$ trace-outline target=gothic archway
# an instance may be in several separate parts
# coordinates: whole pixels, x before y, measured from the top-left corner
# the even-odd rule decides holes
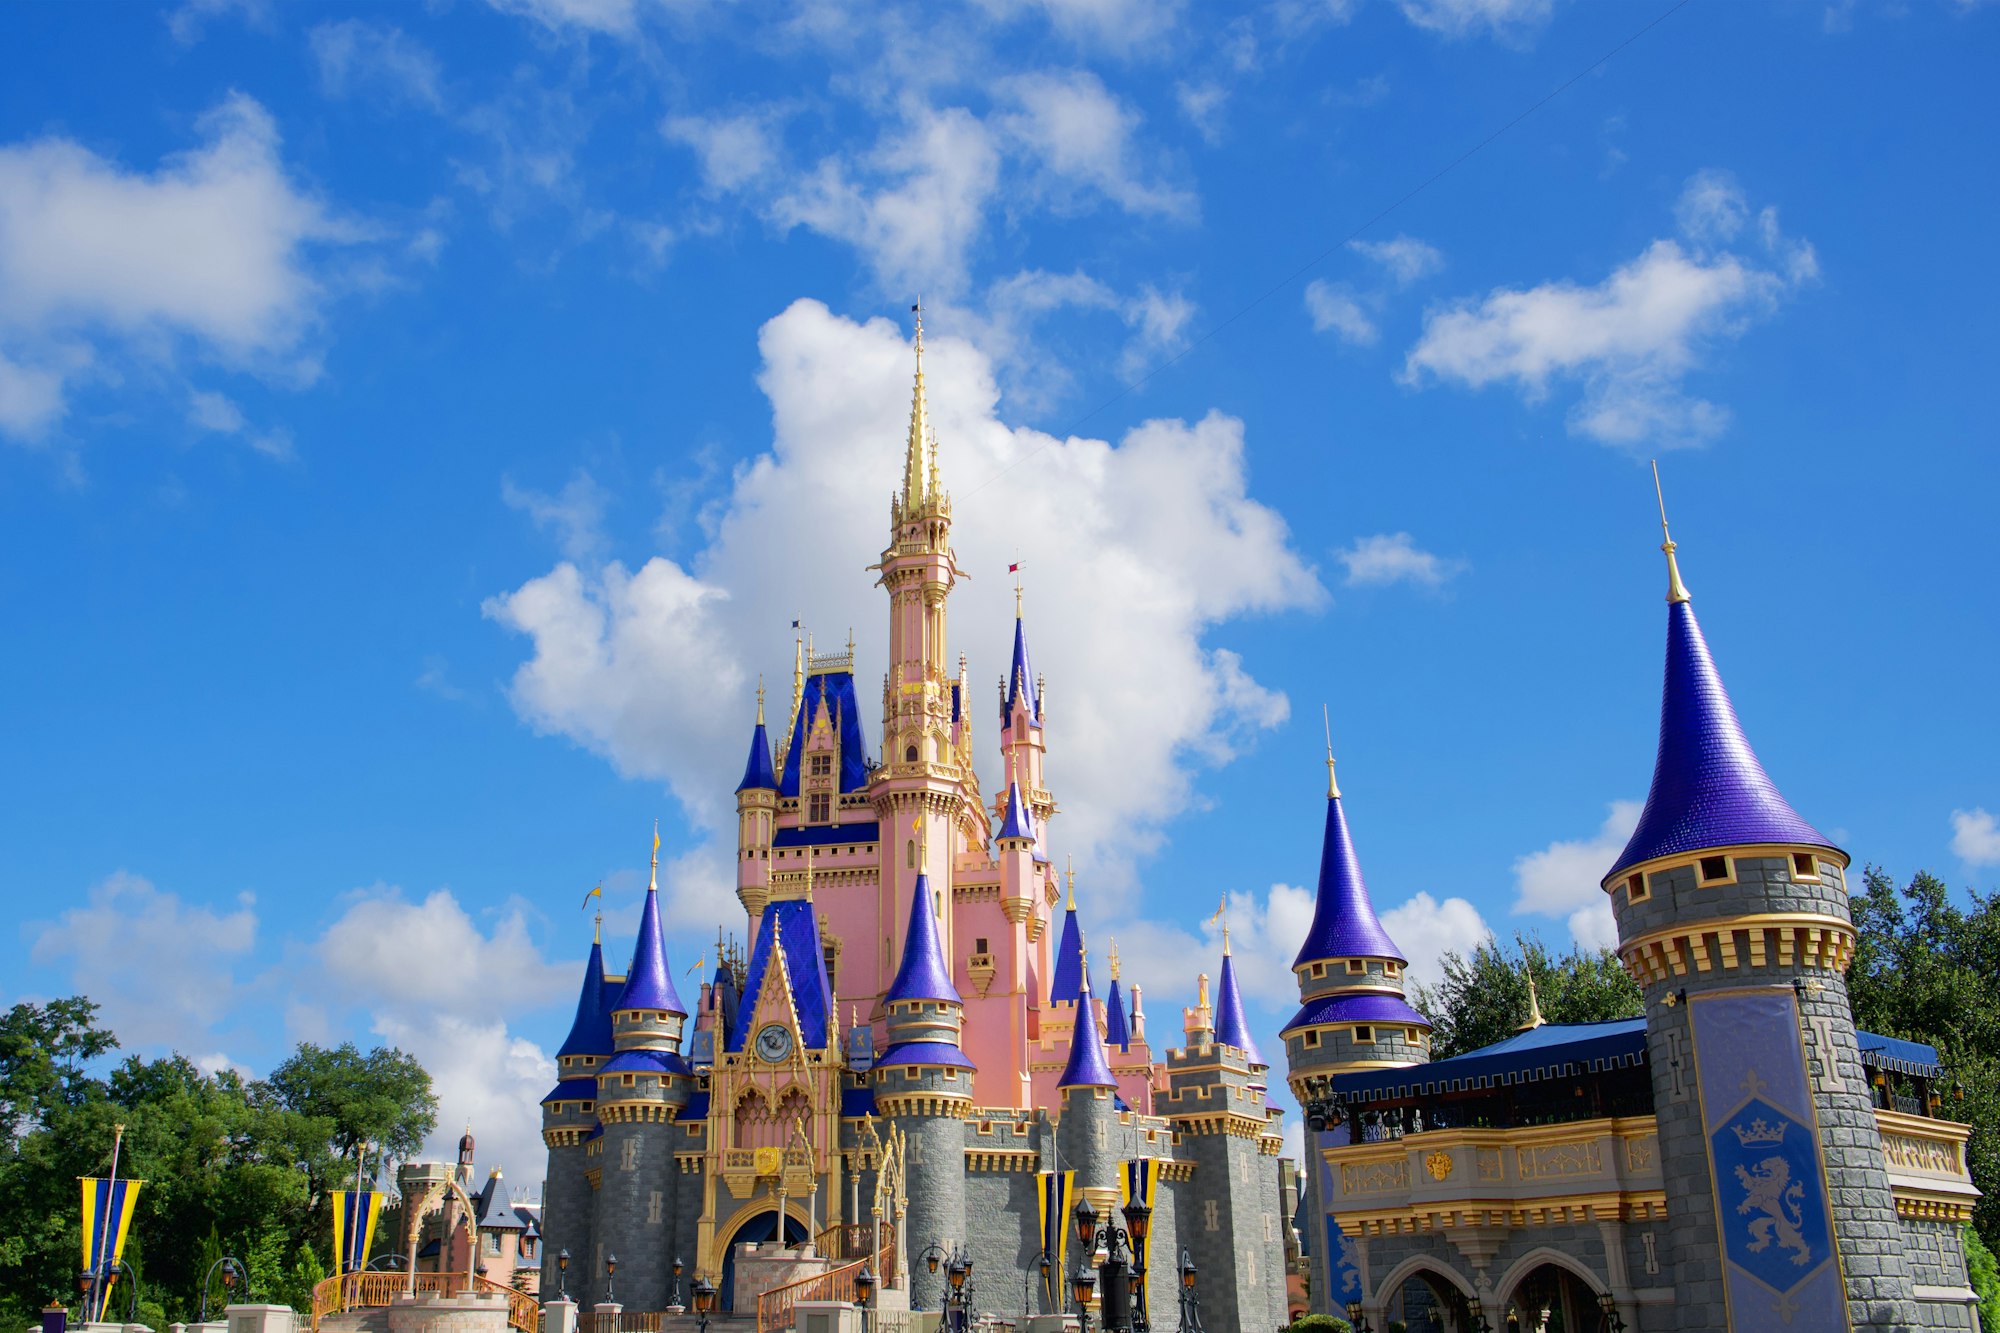
[[[765,1200],[743,1210],[724,1233],[719,1246],[722,1257],[718,1302],[723,1310],[735,1310],[735,1258],[737,1245],[770,1241],[777,1237],[778,1214],[774,1203]],[[784,1239],[787,1245],[803,1244],[811,1239],[807,1222],[787,1203]]]

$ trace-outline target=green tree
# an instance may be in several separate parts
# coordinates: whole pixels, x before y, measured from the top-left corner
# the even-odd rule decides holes
[[[1968,1281],[1977,1298],[1981,1328],[2000,1330],[2000,1262],[1982,1240],[1977,1231],[1968,1225],[1961,1233],[1968,1273]]]
[[[1973,1182],[1983,1192],[1973,1222],[1988,1249],[2000,1247],[2000,1106],[2000,896],[1969,893],[1970,911],[1956,904],[1942,879],[1919,871],[1901,891],[1879,866],[1865,869],[1863,889],[1849,900],[1858,938],[1847,981],[1856,1024],[1866,1031],[1933,1044],[1943,1066],[1941,1113],[1973,1126],[1966,1157]]]
[[[1575,1023],[1634,1017],[1642,1013],[1642,994],[1611,950],[1574,949],[1556,956],[1533,934],[1516,934],[1511,949],[1490,936],[1468,956],[1450,950],[1443,958],[1443,978],[1436,987],[1416,987],[1412,1004],[1432,1022],[1432,1058],[1442,1059],[1472,1051],[1514,1035],[1531,1016],[1530,977],[1542,1017],[1551,1023]]]

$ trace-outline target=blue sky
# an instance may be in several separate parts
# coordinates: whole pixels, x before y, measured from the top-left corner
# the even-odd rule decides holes
[[[1318,860],[1323,703],[1374,896],[1418,964],[1489,929],[1603,939],[1596,879],[1621,844],[1649,777],[1665,607],[1648,457],[1660,457],[1688,584],[1752,738],[1791,802],[1862,861],[1991,889],[2000,857],[1992,695],[1995,272],[1996,8],[1971,2],[1573,5],[1552,0],[1374,0],[1211,9],[1116,0],[766,7],[571,0],[340,9],[197,0],[180,8],[13,6],[0,13],[0,598],[10,634],[0,887],[17,929],[0,1001],[90,990],[131,1045],[265,1070],[299,1038],[399,1041],[439,1073],[447,1131],[470,1117],[517,1184],[539,1178],[535,1113],[589,940],[581,894],[604,879],[613,955],[625,948],[657,816],[681,967],[734,913],[723,836],[760,671],[784,691],[795,615],[827,646],[855,631],[864,681],[881,668],[882,606],[870,583],[908,406],[908,304],[926,296],[933,402],[967,584],[951,626],[978,683],[1002,672],[1018,552],[1037,664],[1049,677],[1055,851],[1074,855],[1092,943],[1115,936],[1163,1045],[1218,944],[1199,924],[1224,893],[1269,1053]]]

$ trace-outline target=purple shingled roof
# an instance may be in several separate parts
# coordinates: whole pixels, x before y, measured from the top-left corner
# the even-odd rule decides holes
[[[1015,839],[1034,840],[1036,836],[1032,811],[1023,800],[1017,782],[1009,780],[1007,806],[1002,825],[996,836],[1000,839]]]
[[[687,1012],[675,990],[667,958],[660,918],[657,888],[649,888],[644,906],[633,958],[623,992],[615,1007],[621,1010],[658,1010],[685,1016]]]
[[[630,1072],[669,1075],[690,1073],[684,1058],[674,1051],[628,1050],[615,1054],[596,1070],[599,1075]]]
[[[1713,848],[1756,843],[1800,844],[1834,849],[1834,845],[1795,812],[1768,777],[1743,732],[1689,602],[1670,602],[1659,742],[1651,788],[1638,824],[1607,879],[1635,864],[1660,857]]]
[[[876,1062],[875,1067],[911,1065],[927,1065],[974,1069],[974,1064],[957,1046],[949,1042],[927,1041],[907,1041],[891,1045]]]
[[[1218,1043],[1233,1046],[1242,1051],[1251,1065],[1266,1065],[1249,1031],[1232,957],[1225,952],[1218,984],[1219,997],[1216,1011],[1215,1039]]]
[[[614,1048],[610,1011],[605,1002],[601,945],[594,939],[586,968],[586,972],[571,1030],[557,1052],[557,1056],[608,1055]]]
[[[939,1000],[962,1005],[962,1000],[952,981],[942,953],[927,874],[920,873],[916,881],[909,924],[899,969],[884,1001]]]
[[[1124,1051],[1129,1051],[1130,1041],[1130,1027],[1124,1008],[1119,979],[1113,976],[1107,998],[1106,1041],[1107,1047],[1116,1047]]]
[[[1372,957],[1406,961],[1381,924],[1372,905],[1347,826],[1340,796],[1329,797],[1315,910],[1311,925],[1293,966],[1335,958]]]
[[[1007,693],[1002,704],[1002,717],[1003,725],[1011,715],[1017,700],[1026,695],[1027,711],[1033,726],[1041,726],[1041,705],[1025,639],[1023,619],[1017,616]]]
[[[1051,1003],[1076,1001],[1087,984],[1078,921],[1074,906],[1066,910],[1063,926],[1056,952],[1050,995]]]
[[[1110,1072],[1102,1035],[1098,1029],[1086,977],[1081,988],[1069,1056],[1058,1085],[1058,1089],[1076,1086],[1115,1087],[1115,1081]]]
[[[1429,1028],[1431,1022],[1399,996],[1375,992],[1348,992],[1319,997],[1304,1004],[1283,1027],[1283,1034],[1304,1027],[1344,1023],[1384,1023]]]
[[[756,724],[743,778],[736,790],[740,792],[747,790],[775,790],[779,785],[772,759],[771,749],[765,724],[761,720]]]

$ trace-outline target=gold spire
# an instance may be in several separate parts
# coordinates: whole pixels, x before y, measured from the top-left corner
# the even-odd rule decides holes
[[[812,894],[814,851],[809,845],[806,850],[806,865],[804,875],[804,887],[803,892],[804,900],[809,903],[812,901]]]
[[[920,811],[913,825],[913,832],[918,845],[918,869],[922,872],[927,873],[928,854],[927,817]]]
[[[1689,592],[1682,581],[1677,567],[1676,552],[1677,546],[1670,536],[1656,459],[1652,467],[1660,513],[1664,541],[1661,549],[1666,554],[1669,576],[1669,587],[1666,599],[1669,603],[1685,603],[1691,600]]]
[[[601,931],[602,913],[600,908],[595,915],[593,935],[593,942],[594,946],[601,945]]]
[[[910,426],[906,449],[906,462],[902,509],[905,515],[917,512],[924,505],[927,477],[926,452],[929,447],[929,431],[922,362],[922,305],[920,299],[912,308],[916,315],[915,324],[914,351],[916,365]]]
[[[795,632],[795,660],[793,697],[791,715],[788,721],[787,734],[788,739],[796,725],[802,707],[805,676],[805,651],[803,635]],[[793,625],[796,631],[799,623],[796,619]]]
[[[1328,780],[1328,799],[1336,798],[1341,795],[1335,775],[1335,761],[1330,734],[1330,715],[1327,705],[1323,703],[1323,723],[1326,733]]]
[[[1115,981],[1120,978],[1120,960],[1114,936],[1110,938],[1109,947],[1107,953],[1108,965],[1111,979]]]
[[[1014,589],[1017,620],[1021,619],[1023,612],[1023,585],[1020,573],[1021,562],[1017,550],[1016,559],[1012,566],[1012,571],[1014,575]]]
[[[756,724],[760,727],[765,726],[765,685],[763,676],[760,672],[757,690],[757,711]]]
[[[660,837],[656,818],[653,835],[649,892],[657,891],[657,876],[658,850],[660,846]]]
[[[1065,871],[1067,886],[1067,910],[1074,911],[1076,907],[1074,892],[1074,881],[1073,858],[1066,853],[1066,867]]]
[[[1528,977],[1530,1008],[1528,1019],[1515,1030],[1522,1032],[1529,1031],[1544,1025],[1546,1021],[1539,1008],[1538,996],[1532,972]]]
[[[1229,928],[1225,919],[1222,930],[1222,935],[1223,953],[1225,957],[1229,957],[1231,952],[1229,934]]]

